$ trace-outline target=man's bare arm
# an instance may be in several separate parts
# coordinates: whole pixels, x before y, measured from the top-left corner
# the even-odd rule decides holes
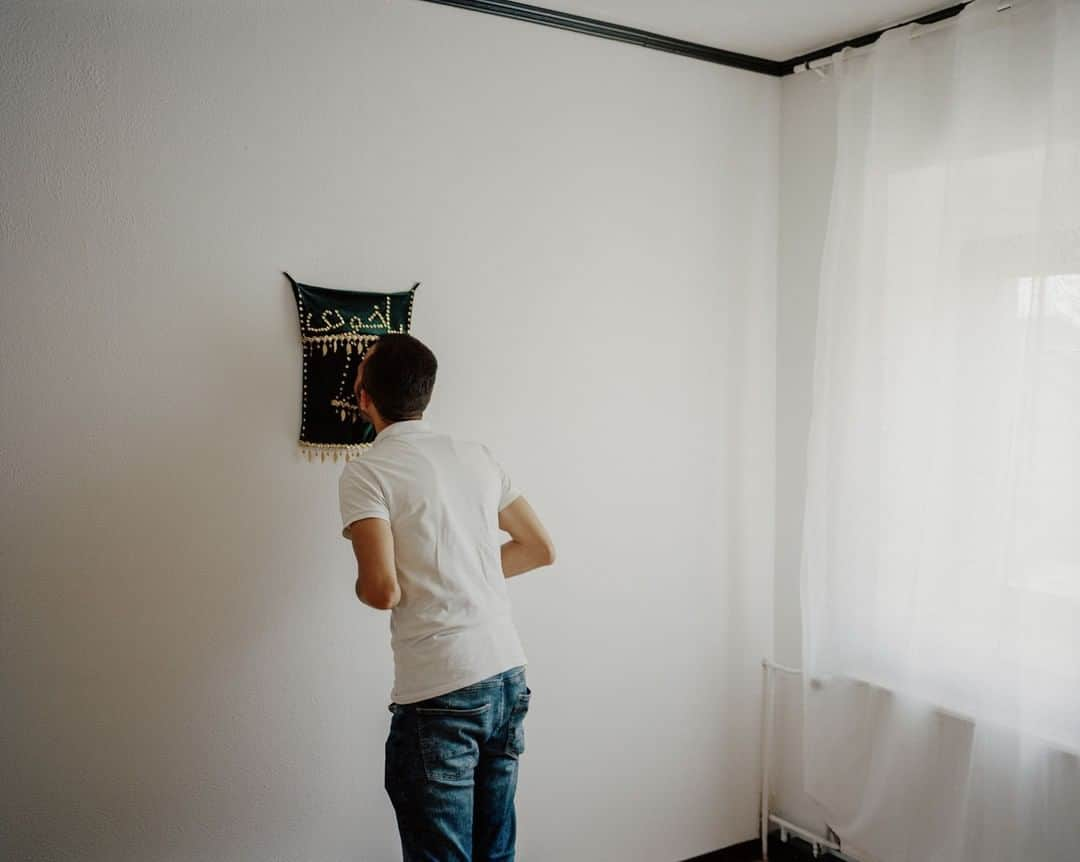
[[[360,600],[371,607],[382,610],[392,609],[400,602],[401,592],[396,573],[393,538],[389,522],[381,518],[367,518],[353,522],[350,526],[350,534],[358,566],[356,594]]]
[[[509,578],[543,566],[551,565],[555,560],[554,544],[541,521],[523,496],[519,496],[516,500],[500,512],[498,517],[499,527],[511,535],[511,540],[501,546],[501,555],[504,577]]]

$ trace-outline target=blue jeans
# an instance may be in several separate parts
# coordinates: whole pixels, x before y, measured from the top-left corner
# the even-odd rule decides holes
[[[513,862],[515,857],[516,817],[514,802],[520,754],[524,752],[524,720],[531,695],[523,665],[444,695],[411,704],[389,704],[393,715],[386,745],[385,788],[395,809],[405,862]]]

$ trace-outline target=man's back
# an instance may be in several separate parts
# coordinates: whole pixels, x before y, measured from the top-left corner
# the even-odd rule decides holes
[[[343,536],[350,537],[349,526],[360,519],[379,518],[389,521],[402,600],[394,607],[391,624],[395,666],[394,703],[407,704],[447,693],[527,662],[512,620],[500,550],[499,514],[520,496],[485,446],[434,432],[425,420],[394,422],[380,432],[374,445],[360,458],[347,464],[339,481]]]

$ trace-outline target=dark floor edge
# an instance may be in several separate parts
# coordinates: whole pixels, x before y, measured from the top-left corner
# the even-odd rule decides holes
[[[762,859],[760,839],[756,838],[688,859],[682,862],[758,862]],[[779,832],[771,832],[769,838],[769,852],[770,862],[816,862],[809,844],[791,835],[786,843],[779,841]],[[835,858],[828,856],[824,858]]]
[[[761,842],[757,838],[685,860],[682,862],[756,862],[761,859]]]

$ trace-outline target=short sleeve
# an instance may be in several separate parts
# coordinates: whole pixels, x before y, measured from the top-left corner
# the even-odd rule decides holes
[[[513,503],[521,494],[512,481],[500,462],[494,457],[489,449],[485,445],[484,449],[488,456],[497,474],[500,485],[500,498],[498,508],[500,512]]]
[[[380,485],[370,470],[360,461],[351,461],[346,464],[339,480],[339,498],[343,537],[351,540],[350,526],[355,521],[368,518],[379,518],[389,521],[390,517],[385,496]]]

